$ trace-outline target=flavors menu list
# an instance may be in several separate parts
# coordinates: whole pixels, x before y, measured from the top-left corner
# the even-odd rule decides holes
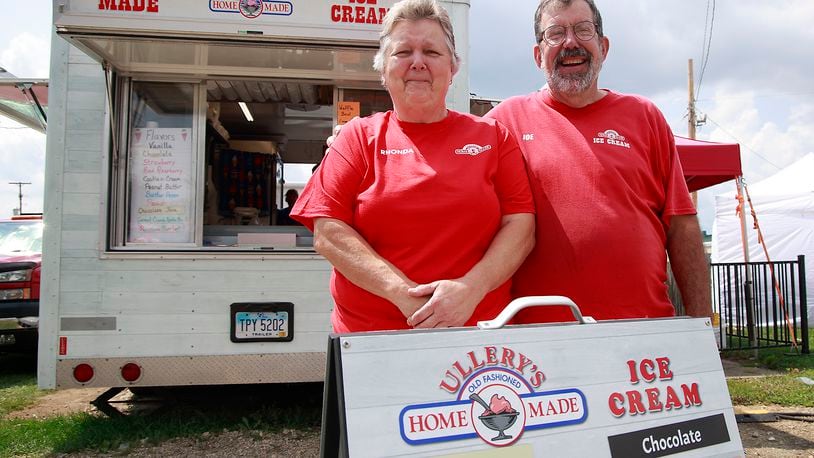
[[[128,236],[128,243],[192,243],[194,239],[193,208],[194,198],[191,130],[187,128],[148,128],[134,128],[132,133],[130,173],[131,196],[130,201],[130,224]]]

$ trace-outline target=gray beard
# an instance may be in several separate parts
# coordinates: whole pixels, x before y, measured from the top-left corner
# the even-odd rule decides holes
[[[601,62],[597,62],[592,59],[590,63],[589,68],[585,73],[579,74],[572,74],[565,76],[556,71],[550,71],[546,70],[545,74],[549,87],[552,91],[569,95],[577,95],[582,93],[589,89],[596,80],[601,69]]]

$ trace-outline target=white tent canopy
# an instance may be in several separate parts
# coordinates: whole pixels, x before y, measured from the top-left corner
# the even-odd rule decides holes
[[[748,189],[771,261],[775,262],[796,260],[799,255],[805,255],[807,296],[809,326],[814,326],[814,152],[809,154],[763,181],[751,185],[747,183]],[[741,223],[736,213],[737,201],[737,192],[733,184],[732,191],[715,196],[715,216],[712,235],[712,263],[744,262],[743,246],[741,235]],[[749,251],[749,261],[754,262],[767,262],[763,249],[759,244],[757,231],[753,227],[753,221],[748,203],[744,203]]]

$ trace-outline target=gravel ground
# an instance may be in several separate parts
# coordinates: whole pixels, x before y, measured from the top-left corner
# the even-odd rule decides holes
[[[814,408],[792,408],[777,406],[756,406],[746,407],[736,406],[736,411],[758,411],[774,413],[780,413],[795,412],[808,414],[808,421],[796,420],[785,420],[762,422],[740,422],[738,426],[741,438],[747,457],[801,458],[814,458]]]

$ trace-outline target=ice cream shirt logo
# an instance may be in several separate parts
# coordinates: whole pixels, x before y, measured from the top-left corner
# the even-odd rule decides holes
[[[614,130],[609,129],[602,132],[598,132],[593,139],[593,144],[605,144],[617,146],[626,148],[630,150],[630,145],[625,137]]]
[[[490,145],[482,146],[475,144],[466,144],[461,148],[455,150],[455,154],[460,155],[466,155],[475,156],[480,154],[486,151],[488,151],[493,147]]]
[[[525,431],[583,423],[587,417],[587,403],[584,394],[576,388],[571,388],[536,392],[547,378],[532,359],[508,347],[487,346],[469,352],[462,358],[454,362],[443,375],[439,384],[441,390],[455,396],[455,400],[408,405],[401,410],[399,417],[401,437],[407,444],[416,445],[477,438],[493,446],[500,447],[508,446],[519,440]]]

